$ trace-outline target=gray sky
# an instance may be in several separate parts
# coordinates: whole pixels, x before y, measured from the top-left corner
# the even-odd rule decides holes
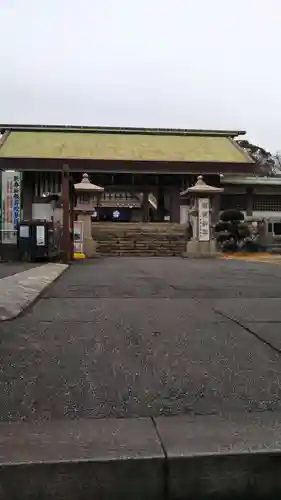
[[[244,129],[248,130],[248,138],[271,150],[281,150],[281,0],[41,0],[0,0],[0,29],[1,37],[0,66],[0,123],[29,123],[89,125]]]

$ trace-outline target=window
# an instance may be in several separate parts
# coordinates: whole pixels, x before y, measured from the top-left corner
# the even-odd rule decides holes
[[[280,236],[281,234],[281,222],[277,222],[273,224],[274,228],[274,234]]]
[[[247,206],[247,197],[244,195],[232,195],[226,194],[221,196],[221,210],[234,209],[236,209],[242,211],[246,210]]]
[[[254,199],[253,207],[254,211],[260,211],[281,212],[281,196],[271,195],[273,196],[255,196]]]

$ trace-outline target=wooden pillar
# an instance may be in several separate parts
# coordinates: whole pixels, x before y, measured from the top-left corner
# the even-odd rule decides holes
[[[148,190],[145,190],[143,193],[143,197],[142,210],[143,222],[149,222],[149,205]]]
[[[248,216],[252,216],[253,214],[253,200],[254,202],[253,190],[250,186],[246,191],[246,204],[247,202],[246,209],[246,215]]]
[[[172,187],[170,193],[170,218],[171,222],[178,223],[180,223],[180,193],[179,188],[175,187]]]
[[[69,169],[68,165],[63,165],[62,188],[62,194],[63,216],[63,227],[62,240],[63,262],[68,263],[71,257],[71,249],[70,224],[70,209],[69,211],[70,203],[70,193],[69,187],[70,181]]]
[[[218,222],[220,210],[221,202],[221,195],[219,194],[215,194],[211,200],[211,205],[212,209],[211,216],[212,223],[214,223]]]
[[[34,172],[23,172],[22,183],[21,188],[22,210],[22,218],[25,220],[31,220],[32,218],[32,210],[33,196],[34,176]]]

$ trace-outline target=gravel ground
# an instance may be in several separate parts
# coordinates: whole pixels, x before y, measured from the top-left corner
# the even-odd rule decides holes
[[[13,321],[0,324],[0,421],[41,420],[53,418],[87,418],[187,414],[211,414],[223,412],[235,412],[272,411],[281,409],[280,394],[281,348],[280,334],[281,320],[280,298],[281,292],[281,265],[235,261],[214,261],[173,258],[107,258],[73,265],[24,316]]]

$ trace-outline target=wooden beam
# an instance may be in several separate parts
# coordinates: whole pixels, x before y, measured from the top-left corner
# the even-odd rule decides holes
[[[71,172],[92,172],[93,174],[101,174],[105,173],[112,174],[123,173],[151,175],[152,174],[166,174],[171,175],[184,174],[205,175],[212,174],[227,173],[235,175],[240,174],[244,174],[253,175],[258,167],[253,163],[234,163],[212,162],[139,162],[112,160],[97,160],[69,159],[67,162]],[[0,158],[0,169],[10,169],[24,171],[32,170],[37,171],[61,171],[65,160],[61,159],[19,158]]]
[[[69,190],[70,180],[69,166],[64,164],[63,168],[62,183],[62,194],[63,216],[63,225],[62,242],[63,258],[63,262],[67,264],[70,260],[72,256],[71,255],[71,248],[72,248],[70,232],[70,194]]]

